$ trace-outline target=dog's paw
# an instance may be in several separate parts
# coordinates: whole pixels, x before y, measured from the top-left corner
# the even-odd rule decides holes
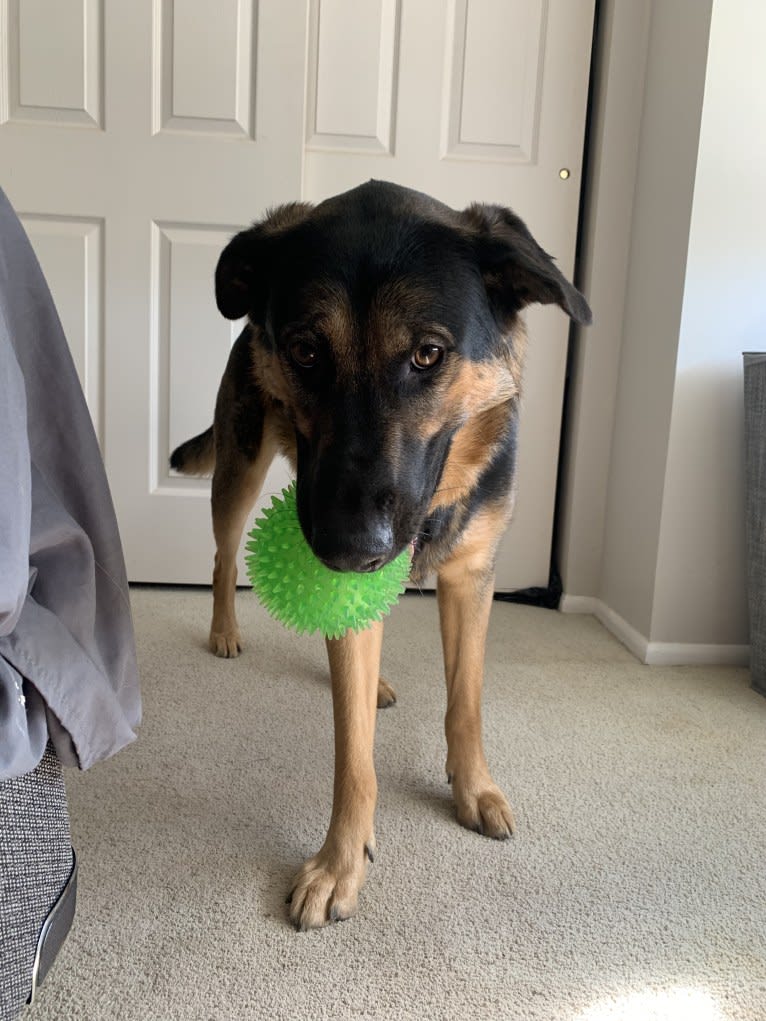
[[[290,905],[289,918],[300,931],[321,927],[329,923],[349,919],[356,911],[359,891],[365,880],[367,860],[373,861],[371,843],[362,846],[361,853],[352,860],[345,856],[338,858],[324,849],[306,862],[296,876],[288,901]]]
[[[377,708],[386,708],[395,704],[397,700],[395,691],[381,676],[378,683],[377,702]]]
[[[504,840],[510,837],[516,828],[512,811],[508,802],[501,790],[490,779],[480,784],[463,784],[453,776],[452,781],[458,822],[467,828],[494,839]]]
[[[209,648],[217,657],[224,658],[236,658],[242,650],[242,643],[239,631],[237,628],[228,631],[222,632],[211,630],[209,638]]]

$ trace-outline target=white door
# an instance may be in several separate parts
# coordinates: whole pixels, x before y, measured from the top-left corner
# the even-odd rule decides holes
[[[364,0],[311,0],[304,196],[313,201],[373,177],[391,180],[429,193],[458,209],[478,200],[512,206],[570,279],[574,263],[594,6],[594,0]],[[519,439],[518,492],[514,520],[499,552],[497,590],[505,591],[548,584],[569,320],[555,307],[528,312],[530,338]]]
[[[0,0],[9,32],[0,54],[0,171],[4,188],[23,218],[57,299],[103,445],[132,581],[209,583],[212,557],[208,483],[169,476],[166,457],[173,446],[211,424],[215,391],[235,331],[216,314],[212,285],[213,266],[227,238],[273,204],[301,197],[318,200],[376,176],[424,190],[458,208],[478,199],[512,205],[567,274],[572,274],[594,0],[163,0],[105,3],[95,0]],[[498,565],[499,590],[547,584],[568,324],[558,309],[533,309],[520,442],[519,491],[516,515]],[[286,476],[280,467],[267,478],[265,494],[278,491]]]
[[[115,0],[0,0],[0,22],[9,30],[0,51],[0,181],[30,235],[58,305],[101,442],[124,545],[129,576],[134,581],[210,583],[213,556],[208,481],[171,477],[166,462],[173,446],[211,424],[217,385],[236,330],[216,312],[212,276],[218,255],[230,236],[269,207],[301,194],[307,17],[306,0]],[[266,485],[276,492],[288,476],[278,468]]]

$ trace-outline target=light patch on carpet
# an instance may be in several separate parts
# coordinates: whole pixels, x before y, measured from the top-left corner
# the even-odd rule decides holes
[[[578,1015],[573,1021],[726,1021],[726,1017],[711,995],[703,990],[695,989],[674,989],[676,990],[640,992],[614,998],[609,998],[608,1002],[602,1002]]]

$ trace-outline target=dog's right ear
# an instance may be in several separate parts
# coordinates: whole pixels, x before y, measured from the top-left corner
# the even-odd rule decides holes
[[[262,269],[259,264],[262,257],[263,244],[258,227],[254,227],[239,233],[231,240],[219,258],[215,273],[215,289],[217,306],[222,315],[228,319],[235,320],[241,318],[263,302],[266,292]],[[259,294],[259,281],[263,282],[262,290],[264,294]]]
[[[215,289],[217,306],[222,315],[228,319],[235,320],[249,314],[255,323],[261,321],[265,314],[269,288],[271,260],[269,256],[277,239],[292,227],[302,222],[313,207],[307,203],[294,202],[279,207],[267,213],[263,221],[236,235],[229,243],[220,256],[215,273]]]

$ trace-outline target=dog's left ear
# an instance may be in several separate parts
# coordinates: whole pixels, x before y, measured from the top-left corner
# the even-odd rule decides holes
[[[560,272],[552,259],[537,243],[522,220],[509,209],[494,205],[473,204],[461,214],[462,220],[474,237],[478,260],[490,300],[499,318],[506,322],[529,303],[556,304],[577,323],[588,326],[592,320],[591,310],[585,298]]]

